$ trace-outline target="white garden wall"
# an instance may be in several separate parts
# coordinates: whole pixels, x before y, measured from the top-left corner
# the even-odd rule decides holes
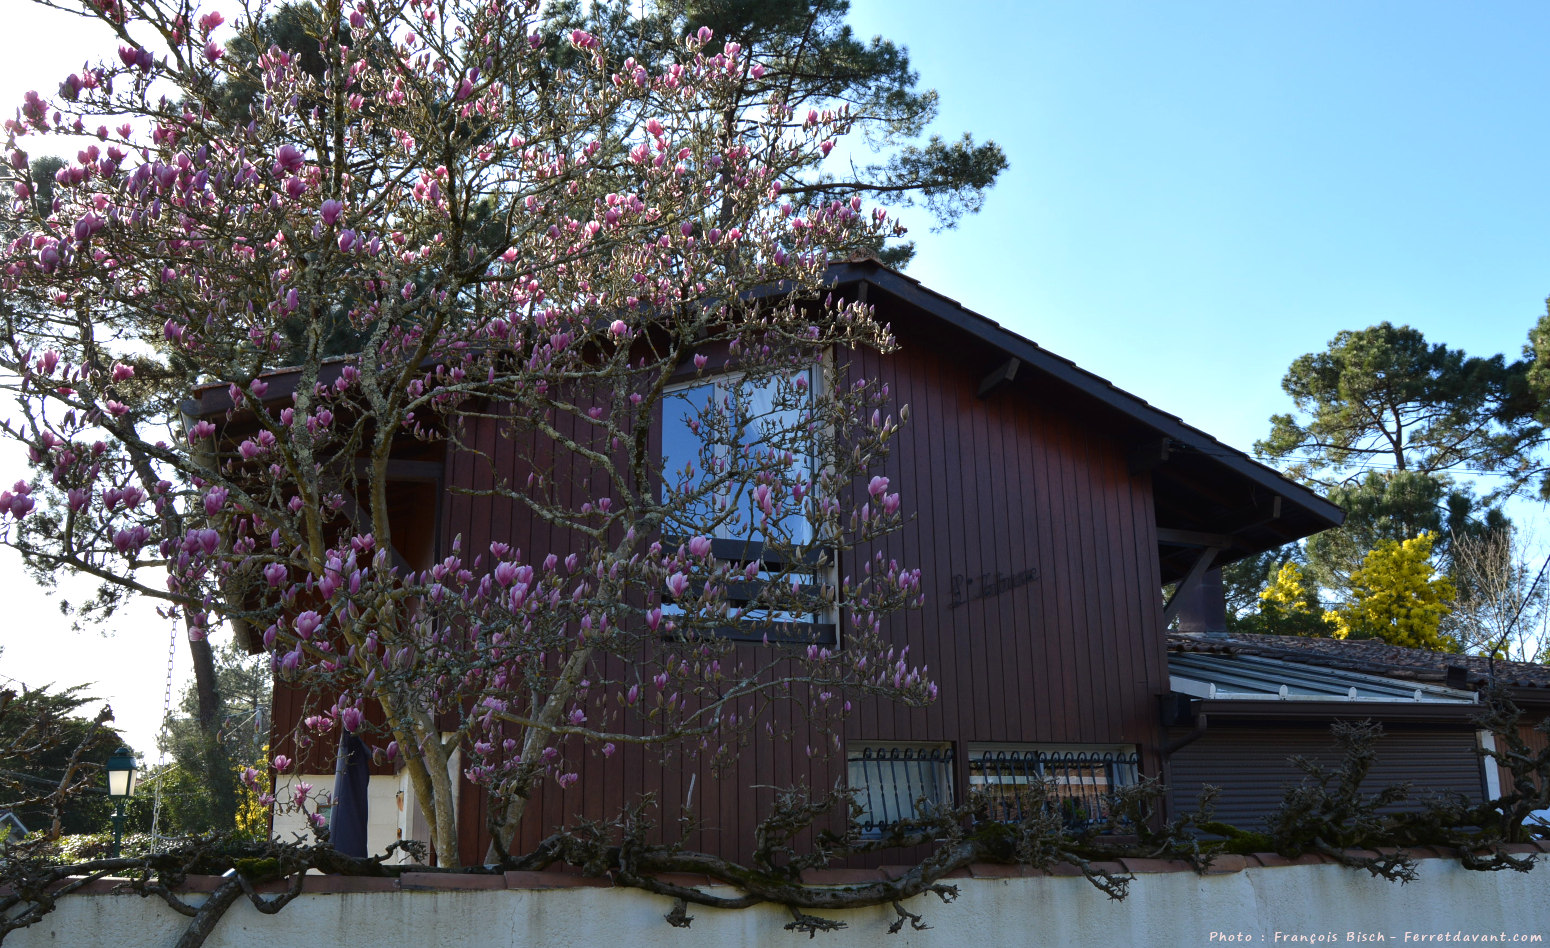
[[[930,896],[913,898],[906,907],[923,914],[931,930],[886,934],[895,913],[888,906],[826,915],[846,921],[849,928],[812,941],[783,929],[790,914],[771,907],[732,913],[694,907],[691,929],[672,929],[662,918],[671,903],[638,891],[577,884],[564,876],[530,873],[457,878],[411,873],[400,881],[315,878],[317,891],[302,896],[275,916],[261,916],[244,899],[229,912],[206,944],[212,948],[261,945],[407,947],[431,946],[673,948],[730,948],[743,945],[885,945],[900,948],[990,948],[994,946],[1208,946],[1220,944],[1381,943],[1550,943],[1550,866],[1542,863],[1532,873],[1470,873],[1448,858],[1423,859],[1419,881],[1401,886],[1315,859],[1292,865],[1272,857],[1228,857],[1221,872],[1203,876],[1152,862],[1131,867],[1171,870],[1137,873],[1126,902],[1113,903],[1081,878],[987,867],[955,881],[962,894],[945,906]],[[127,895],[89,894],[69,897],[43,923],[9,936],[6,948],[81,945],[163,948],[174,944],[187,921],[156,900]]]

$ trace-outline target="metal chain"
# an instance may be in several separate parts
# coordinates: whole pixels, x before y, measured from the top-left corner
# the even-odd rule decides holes
[[[171,708],[174,679],[174,671],[178,632],[178,622],[175,616],[171,621],[165,686],[163,716],[160,730],[158,734],[159,756],[157,775],[154,784],[152,824],[151,825],[151,843],[153,851],[160,851],[159,820],[162,803],[162,786],[166,772],[166,749],[170,736]]]

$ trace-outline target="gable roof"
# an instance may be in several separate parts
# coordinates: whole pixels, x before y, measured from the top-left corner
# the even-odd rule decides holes
[[[858,297],[876,304],[879,291],[961,332],[1004,359],[1015,359],[1006,378],[1024,387],[1029,376],[1074,395],[1113,420],[1112,430],[1137,451],[1131,471],[1152,473],[1162,547],[1164,582],[1186,573],[1199,548],[1225,538],[1232,542],[1215,560],[1217,565],[1283,545],[1343,523],[1344,511],[1315,492],[1129,392],[911,278],[870,258],[844,262],[831,267],[827,280],[838,288],[858,284]],[[994,374],[997,365],[991,361],[984,368]]]

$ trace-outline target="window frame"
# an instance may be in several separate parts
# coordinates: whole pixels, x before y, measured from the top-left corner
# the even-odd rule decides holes
[[[1140,776],[1140,755],[1137,745],[1033,742],[977,742],[969,742],[965,748],[965,776],[968,793],[981,795],[989,805],[1009,812],[1014,807],[1021,809],[1015,789],[1009,795],[1003,788],[1027,787],[1037,779],[1054,782],[1063,809],[1070,808],[1073,812],[1067,815],[1067,823],[1077,826],[1107,819],[1109,815],[1108,800],[1117,789],[1136,784]],[[1097,809],[1096,815],[1079,820],[1074,814],[1079,806]],[[1085,775],[1050,773],[1054,769],[1069,771],[1078,768],[1102,771]],[[986,762],[999,763],[995,780],[991,781]],[[975,819],[1005,822],[1010,818],[986,814]],[[1072,787],[1092,790],[1066,793],[1059,791]]]
[[[800,545],[801,554],[794,562],[761,538],[725,535],[725,523],[709,534],[713,558],[741,568],[758,561],[761,571],[785,572],[805,563],[813,566],[808,585],[815,593],[824,588],[837,588],[839,568],[837,548],[823,545],[818,536],[818,526],[808,520],[806,542]],[[838,648],[840,644],[840,626],[836,608],[803,614],[808,620],[744,615],[715,628],[717,636],[733,641],[794,645],[815,645]],[[710,386],[714,397],[721,397],[733,386],[740,385],[749,373],[733,370],[700,373],[670,383],[663,389],[657,461],[664,490],[672,470],[667,454],[670,405],[685,392]],[[765,581],[757,580],[728,583],[728,602],[739,607],[754,601]],[[807,365],[809,398],[820,398],[828,385],[826,358]],[[806,456],[807,483],[815,482],[823,460],[810,452]],[[671,530],[662,537],[664,545],[676,546],[687,542],[688,538],[672,535]],[[759,527],[751,519],[745,523],[745,534],[758,533]],[[671,608],[671,599],[663,599],[664,612]],[[730,452],[730,445],[716,445],[719,451]],[[808,518],[805,510],[798,515]]]
[[[919,818],[918,802],[925,798],[937,807],[952,807],[956,798],[954,744],[943,741],[884,741],[865,740],[846,742],[846,786],[856,794],[855,801],[863,807],[863,813],[851,820],[851,826],[864,838],[880,838],[893,826]],[[870,764],[881,777],[884,763],[888,765],[893,786],[856,780],[857,769],[864,778]],[[901,771],[905,776],[905,801],[910,813],[889,819],[891,809],[903,810],[897,782]],[[911,792],[910,773],[920,773],[921,794]],[[877,819],[873,808],[874,797],[882,802],[882,819]],[[925,793],[929,784],[939,793]]]

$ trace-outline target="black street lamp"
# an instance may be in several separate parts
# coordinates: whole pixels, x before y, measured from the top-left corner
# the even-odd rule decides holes
[[[116,803],[112,819],[114,832],[112,855],[115,859],[120,856],[125,801],[133,794],[136,781],[136,761],[132,752],[126,747],[121,747],[107,760],[106,769],[108,784],[108,796]]]

